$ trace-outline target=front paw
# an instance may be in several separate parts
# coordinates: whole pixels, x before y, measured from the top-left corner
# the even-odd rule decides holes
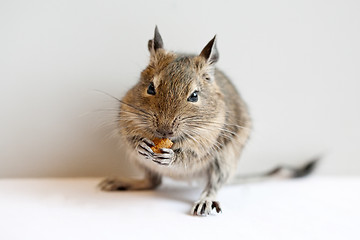
[[[141,158],[148,159],[152,159],[154,155],[154,151],[150,148],[156,145],[150,140],[146,138],[143,138],[139,143],[136,150]]]
[[[154,153],[152,149],[150,148],[154,146],[154,144],[151,140],[144,138],[143,138],[138,145],[137,150],[138,153],[141,158],[148,160],[150,160],[158,164],[166,166],[171,165],[174,159],[174,152],[172,149],[164,148],[160,149],[161,153]]]
[[[214,210],[214,207],[217,213],[223,212],[222,211],[220,207],[219,202],[208,199],[202,199],[195,203],[191,211],[191,214],[194,215],[200,216],[205,215],[210,215],[213,208]]]
[[[156,163],[167,166],[171,165],[171,164],[174,160],[174,151],[171,149],[166,148],[162,148],[161,150],[160,148],[161,153],[155,153],[152,160]]]

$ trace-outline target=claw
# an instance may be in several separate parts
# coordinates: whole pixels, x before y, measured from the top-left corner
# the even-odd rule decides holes
[[[146,138],[143,138],[142,141],[146,143],[148,145],[152,147],[156,146],[155,145],[154,142]]]
[[[213,201],[212,204],[211,208],[214,209],[215,208],[217,213],[223,212],[222,211],[219,205],[219,202],[215,201]]]
[[[206,204],[203,204],[203,205],[200,212],[201,215],[205,214]]]
[[[199,207],[199,204],[196,204],[192,210],[192,214],[195,215],[196,215],[198,207]]]

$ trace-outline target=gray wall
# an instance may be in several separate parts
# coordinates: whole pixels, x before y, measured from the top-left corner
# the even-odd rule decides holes
[[[243,156],[239,169],[243,172],[260,171],[279,163],[299,163],[320,153],[324,158],[317,174],[360,175],[360,154],[358,150],[360,131],[359,91],[360,67],[360,1],[280,1],[159,1],[35,1],[13,0],[0,2],[0,160],[0,177],[32,177],[99,176],[119,174],[136,174],[121,148],[116,150],[114,138],[109,137],[116,114],[117,102],[93,89],[98,89],[120,97],[136,82],[140,72],[148,61],[147,40],[152,37],[154,27],[157,23],[167,48],[173,50],[198,53],[213,36],[217,33],[220,56],[219,66],[231,77],[249,104],[255,127],[251,141]]]

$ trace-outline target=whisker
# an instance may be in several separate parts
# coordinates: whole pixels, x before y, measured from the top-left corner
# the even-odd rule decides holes
[[[201,133],[193,129],[186,129],[188,130],[184,131],[184,134],[194,140],[203,151],[205,153],[211,154],[209,152],[209,147],[210,149],[211,150],[217,152],[218,149],[216,149],[212,146],[208,144],[210,143],[204,142],[200,140],[195,139],[191,134],[197,135],[197,136],[201,135]]]
[[[232,134],[228,136],[231,137],[231,135],[234,135],[239,136],[239,134],[235,132],[234,132],[222,127],[217,127],[213,126],[211,127],[217,129],[215,130],[220,130],[220,133],[224,131],[225,132]],[[184,124],[187,126],[191,126],[191,127],[207,131],[209,130],[203,127],[203,126],[192,124]]]
[[[251,130],[250,128],[243,126],[235,124],[222,123],[218,122],[203,120],[199,121],[201,120],[192,120],[188,122],[190,122],[204,124],[208,124],[208,125],[212,124],[216,125],[215,124],[221,125],[230,126],[241,128],[244,129]]]
[[[137,110],[142,112],[147,115],[151,116],[153,115],[149,113],[144,110],[133,105],[125,102],[114,96],[113,96],[110,94],[100,90],[94,89],[93,90],[98,92],[101,93],[102,93],[112,98],[125,105]]]

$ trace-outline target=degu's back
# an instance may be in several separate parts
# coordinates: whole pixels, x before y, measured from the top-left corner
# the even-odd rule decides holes
[[[230,142],[233,146],[234,151],[235,155],[235,161],[239,160],[239,156],[241,152],[242,148],[248,139],[251,131],[252,124],[248,109],[246,104],[239,93],[234,85],[228,77],[220,70],[216,68],[215,73],[215,80],[217,84],[220,88],[224,96],[224,99],[226,111],[226,118],[224,124],[224,139],[221,140],[225,142]]]

